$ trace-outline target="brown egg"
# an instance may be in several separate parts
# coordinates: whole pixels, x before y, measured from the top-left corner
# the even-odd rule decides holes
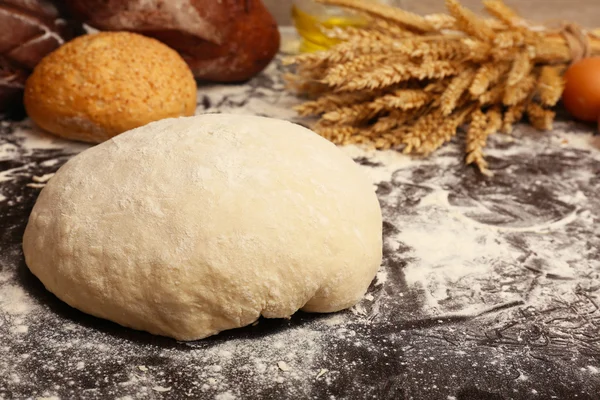
[[[570,114],[577,119],[590,122],[598,121],[600,114],[600,57],[591,57],[580,60],[569,67],[564,76],[565,80],[565,87],[562,98],[565,107]]]
[[[196,84],[190,69],[178,53],[159,41],[137,34],[125,32],[107,32],[82,36],[69,42],[44,58],[36,67],[26,83],[24,100],[27,112],[33,121],[43,129],[62,137],[89,142],[101,142],[130,129],[164,118],[193,115],[196,103]]]

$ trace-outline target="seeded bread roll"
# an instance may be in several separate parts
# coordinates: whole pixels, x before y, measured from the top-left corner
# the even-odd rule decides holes
[[[26,83],[24,101],[27,112],[34,122],[47,131],[66,138],[95,143],[104,141],[120,133],[163,118],[193,115],[196,103],[196,83],[190,70],[178,53],[155,39],[128,32],[103,32],[79,37],[61,47],[46,57],[39,63]]]

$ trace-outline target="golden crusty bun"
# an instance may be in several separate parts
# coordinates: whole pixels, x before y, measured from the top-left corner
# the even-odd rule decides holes
[[[128,130],[163,118],[194,115],[196,101],[196,84],[190,69],[176,51],[154,39],[128,32],[105,32],[82,36],[70,41],[47,56],[37,65],[25,85],[24,101],[26,110],[33,121],[42,128],[59,136],[76,140],[99,143]]]

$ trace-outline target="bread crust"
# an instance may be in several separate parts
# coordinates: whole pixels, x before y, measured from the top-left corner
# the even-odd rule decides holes
[[[234,82],[247,80],[262,71],[269,63],[278,51],[280,42],[279,32],[275,20],[260,0],[87,0],[66,0],[66,4],[75,15],[85,23],[101,30],[127,30],[156,38],[178,51],[187,62],[197,79],[221,82]]]
[[[196,101],[196,83],[189,68],[177,52],[157,40],[129,32],[104,32],[79,37],[61,47],[40,62],[26,83],[24,102],[28,114],[37,125],[50,132],[69,139],[98,143],[123,132],[162,118],[194,115]]]
[[[22,93],[27,76],[42,58],[71,38],[82,32],[80,24],[71,21],[61,8],[59,3],[47,0],[0,0],[0,112],[4,112],[21,104]]]

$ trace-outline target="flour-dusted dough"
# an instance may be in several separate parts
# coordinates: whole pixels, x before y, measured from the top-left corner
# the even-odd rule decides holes
[[[126,326],[182,340],[200,339],[227,329],[246,326],[260,317],[285,318],[300,309],[312,312],[334,312],[354,305],[364,294],[380,265],[382,254],[382,223],[380,207],[372,186],[357,165],[329,142],[301,126],[279,120],[250,116],[216,114],[163,120],[129,131],[80,154],[65,164],[42,191],[31,214],[22,243],[27,265],[49,290],[75,308]]]

